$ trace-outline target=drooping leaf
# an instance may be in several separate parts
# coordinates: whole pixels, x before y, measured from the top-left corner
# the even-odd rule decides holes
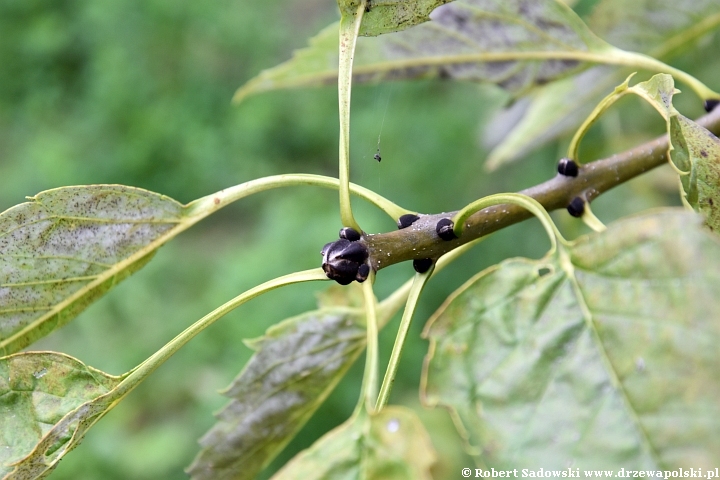
[[[430,468],[435,460],[435,453],[427,433],[416,415],[409,409],[393,406],[384,409],[376,415],[358,415],[325,435],[308,449],[299,454],[274,476],[272,480],[318,480],[359,479],[363,478],[381,480],[427,480],[431,479]]]
[[[103,396],[116,387],[123,377],[112,376],[90,367],[71,357],[54,352],[28,352],[0,358],[0,476],[4,479],[20,479],[41,478],[49,474],[62,456],[76,446],[82,435],[109,408],[110,400]]]
[[[364,36],[375,36],[388,33],[401,31],[410,27],[430,20],[429,15],[435,8],[453,0],[369,0],[369,5],[366,9],[360,26],[359,35]],[[360,0],[337,0],[342,15],[353,16],[359,6]]]
[[[195,479],[252,479],[272,460],[297,433],[322,403],[364,349],[366,342],[365,327],[360,323],[364,317],[361,310],[335,306],[307,313],[285,321],[269,329],[264,337],[247,342],[256,352],[241,373],[224,393],[233,400],[218,415],[219,422],[199,441],[203,448],[187,471]]]
[[[646,53],[656,58],[666,60],[692,47],[695,42],[720,25],[720,0],[694,0],[683,2],[668,0],[647,1],[601,0],[588,20],[588,25],[593,32],[613,45],[626,50]],[[580,74],[539,88],[533,92],[531,104],[522,120],[498,125],[497,128],[507,133],[504,139],[496,144],[488,157],[487,165],[490,170],[504,164],[524,157],[530,151],[572,130],[588,115],[601,98],[632,71],[624,67],[598,66]]]
[[[495,83],[513,92],[520,92],[566,75],[580,68],[584,60],[597,61],[598,55],[613,56],[613,48],[593,34],[568,6],[554,0],[513,0],[502,2],[487,0],[457,0],[432,11],[431,21],[396,34],[358,40],[353,70],[354,82],[364,82],[439,77]],[[310,41],[310,47],[297,52],[291,60],[262,73],[235,92],[235,100],[239,101],[249,94],[281,88],[335,84],[338,68],[336,24],[327,28]]]
[[[431,343],[424,373],[424,398],[430,404],[447,406],[457,416],[470,443],[477,446],[488,466],[514,468],[520,463],[527,468],[563,469],[568,464],[581,468],[638,469],[715,467],[720,449],[720,375],[720,351],[717,347],[720,336],[720,245],[714,235],[701,228],[701,220],[693,213],[668,209],[649,215],[630,217],[610,225],[606,231],[580,238],[560,256],[541,260],[511,259],[478,274],[447,300],[425,329]]]
[[[668,75],[657,75],[647,81],[633,86],[631,90],[643,96],[657,109],[666,120],[670,141],[670,157],[677,170],[681,172],[680,178],[682,193],[686,202],[694,209],[705,215],[706,223],[711,230],[720,231],[720,140],[708,130],[680,114],[672,104],[673,93],[677,93],[672,77]]]
[[[670,153],[672,159],[676,166],[689,165],[689,174],[680,176],[681,183],[686,201],[696,210],[705,215],[706,219],[706,225],[715,232],[720,232],[720,139],[703,127],[680,114],[671,117],[669,122],[671,143],[673,148]]]

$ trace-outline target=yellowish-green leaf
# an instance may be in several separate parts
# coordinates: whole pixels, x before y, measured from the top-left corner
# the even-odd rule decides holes
[[[453,0],[368,0],[368,4],[359,29],[359,36],[374,36],[403,30],[413,26],[430,20],[429,15],[435,8]],[[361,0],[337,0],[342,15],[354,16]]]
[[[629,218],[611,224],[605,232],[582,237],[556,257],[539,260],[512,259],[478,274],[452,295],[434,316],[425,331],[432,344],[425,367],[423,395],[429,404],[449,407],[482,460],[494,468],[527,468],[564,469],[569,462],[581,469],[626,469],[715,468],[720,450],[720,351],[717,347],[720,337],[720,244],[715,236],[701,227],[701,219],[693,213],[671,209]]]
[[[679,173],[683,198],[691,207],[705,215],[706,223],[711,230],[720,231],[720,140],[708,130],[680,114],[672,105],[673,94],[678,92],[674,87],[673,79],[668,75],[657,75],[648,81],[633,86],[630,90],[642,96],[652,104],[666,120],[670,139],[670,159]]]
[[[365,327],[360,323],[364,315],[360,309],[334,306],[307,313],[285,321],[269,329],[265,336],[246,343],[256,351],[244,369],[224,393],[233,400],[218,414],[218,422],[200,441],[203,448],[187,471],[195,479],[253,479],[284,447],[297,433],[322,403],[364,349],[366,342]]]
[[[308,449],[299,454],[274,476],[272,480],[326,480],[349,479],[399,480],[427,480],[431,479],[430,468],[435,460],[435,453],[427,433],[416,415],[410,410],[400,407],[387,407],[377,414],[370,416],[362,413],[328,433]]]
[[[0,355],[16,352],[71,320],[91,303],[145,264],[158,248],[178,234],[228,204],[255,193],[274,188],[296,185],[312,185],[334,189],[338,189],[338,180],[315,175],[279,175],[250,181],[199,199],[184,206],[166,196],[136,188],[117,185],[102,185],[67,187],[46,191],[0,214]],[[408,211],[363,188],[350,184],[350,191],[377,205],[395,219]]]
[[[70,187],[46,191],[32,197],[30,202],[13,207],[0,215],[0,353],[15,352],[66,323],[109,289],[141,267],[150,259],[155,250],[182,222],[183,208],[176,201],[158,194],[130,187],[108,185],[104,186]]]
[[[707,227],[716,232],[720,232],[720,139],[703,127],[682,115],[678,114],[670,118],[669,124],[672,149],[670,153],[673,162],[679,167],[690,165],[689,174],[680,176],[683,193],[687,202],[696,210],[705,215]]]
[[[4,480],[42,478],[51,472],[58,460],[76,445],[84,432],[108,410],[111,400],[105,396],[124,378],[109,375],[86,365],[71,357],[54,352],[28,352],[0,358],[0,475]]]
[[[591,31],[615,46],[626,50],[647,53],[656,58],[666,60],[694,46],[697,40],[720,26],[720,0],[694,0],[679,2],[672,0],[637,1],[613,0],[601,0],[588,20]],[[531,103],[520,121],[503,122],[501,116],[497,120],[502,122],[494,128],[507,133],[501,141],[493,141],[494,147],[487,160],[487,168],[493,169],[526,156],[528,152],[574,129],[613,86],[619,84],[632,70],[624,68],[598,66],[571,78],[566,78],[539,88],[533,92]]]
[[[366,82],[435,77],[449,77],[463,80],[484,81],[495,83],[513,92],[519,92],[568,74],[581,67],[580,61],[606,61],[614,50],[591,32],[569,7],[554,0],[524,1],[459,0],[436,9],[430,16],[432,21],[392,35],[358,40],[354,62],[354,81]],[[235,100],[239,101],[249,94],[283,88],[334,84],[337,78],[337,25],[324,30],[310,42],[310,47],[299,51],[290,61],[263,72],[236,92]]]

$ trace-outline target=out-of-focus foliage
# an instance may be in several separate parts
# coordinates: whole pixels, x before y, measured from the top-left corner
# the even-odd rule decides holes
[[[0,3],[0,211],[25,200],[23,196],[66,184],[119,183],[146,188],[185,202],[261,175],[301,171],[337,175],[337,92],[331,89],[268,93],[234,108],[229,103],[235,89],[262,70],[284,61],[314,33],[338,17],[334,0],[271,0],[253,3],[223,0],[216,2],[58,0],[54,2],[7,0]],[[198,225],[158,252],[150,264],[66,326],[32,347],[63,351],[103,371],[118,375],[141,362],[186,326],[231,297],[274,276],[319,265],[321,245],[336,237],[339,224],[336,193],[305,188],[263,194],[233,206]],[[449,211],[489,193],[517,190],[551,177],[561,150],[556,144],[543,148],[522,164],[488,175],[482,170],[486,151],[477,145],[478,120],[483,128],[505,98],[495,90],[445,82],[417,82],[353,89],[352,180],[420,212]],[[197,439],[216,422],[212,415],[226,400],[216,393],[236,376],[252,353],[241,339],[260,336],[271,324],[314,308],[316,285],[301,285],[273,292],[240,308],[187,345],[100,422],[53,474],[53,479],[185,479],[184,469],[199,450]],[[418,338],[423,322],[448,294],[480,269],[514,255],[540,256],[544,250],[544,232],[534,223],[526,223],[489,238],[464,260],[442,272],[423,292],[390,402],[407,404],[416,394],[426,342]],[[634,102],[603,118],[582,144],[588,156],[606,155],[663,131],[660,119],[648,130],[644,121],[657,115]],[[261,478],[265,478],[296,453],[348,418],[357,399],[363,365],[355,365],[315,416]],[[643,208],[677,202],[677,183],[660,172],[622,187],[593,203],[593,211],[605,221]],[[443,412],[420,412],[439,456],[433,472],[437,479],[457,475],[456,464],[469,465]],[[412,274],[410,265],[400,265],[383,271],[377,282],[380,298]],[[359,222],[370,232],[393,229],[395,225],[354,201]],[[680,60],[680,66],[693,73],[707,67],[707,54],[719,45],[708,45]],[[397,319],[381,332],[381,365],[386,365],[397,325]],[[561,211],[555,218],[570,238],[585,228]],[[678,109],[691,119],[700,112],[699,104],[687,109],[680,94]],[[576,5],[586,14],[594,2],[580,1]],[[380,164],[371,158],[379,147],[382,157]]]

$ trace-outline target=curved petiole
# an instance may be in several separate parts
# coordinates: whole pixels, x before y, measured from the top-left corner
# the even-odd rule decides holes
[[[325,176],[309,174],[283,174],[255,179],[220,191],[206,196],[189,203],[186,207],[187,211],[186,216],[202,218],[231,203],[256,193],[277,188],[301,185],[309,185],[332,189],[338,189],[341,184],[338,179]],[[376,206],[395,220],[401,216],[412,212],[399,206],[369,189],[350,183],[349,188],[350,192]]]
[[[380,411],[388,402],[391,390],[394,382],[403,348],[414,312],[416,308],[420,295],[423,289],[433,272],[434,266],[424,273],[416,273],[413,278],[406,304],[388,365],[381,387],[375,408],[376,411]]]
[[[616,87],[612,93],[603,98],[588,116],[577,130],[574,135],[569,145],[567,153],[567,158],[571,159],[579,164],[579,145],[582,139],[593,124],[598,120],[601,115],[617,101],[629,92],[629,82],[636,72],[632,72],[623,83]]]
[[[515,204],[528,210],[539,219],[548,234],[551,244],[550,254],[556,252],[558,239],[563,245],[568,243],[561,235],[545,208],[536,200],[526,195],[515,193],[504,193],[491,195],[478,200],[461,209],[452,219],[454,225],[453,230],[456,236],[460,237],[464,228],[465,221],[473,214],[485,208],[501,204]]]
[[[286,285],[311,281],[327,281],[328,279],[321,268],[316,268],[282,276],[269,281],[244,292],[206,315],[179,334],[154,354],[128,373],[122,382],[112,391],[116,397],[115,403],[119,401],[182,347],[203,330],[242,304],[267,292]]]

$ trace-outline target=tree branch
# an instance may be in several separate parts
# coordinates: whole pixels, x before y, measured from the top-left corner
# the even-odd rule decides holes
[[[400,262],[417,259],[436,258],[468,242],[531,217],[528,211],[514,205],[503,204],[482,210],[469,217],[461,238],[448,241],[443,240],[436,234],[436,225],[439,220],[453,217],[456,212],[426,215],[419,214],[419,219],[407,228],[387,233],[363,235],[361,240],[367,247],[368,261],[373,269],[378,270]],[[543,183],[518,192],[536,199],[548,211],[565,208],[578,196],[588,202],[606,191],[667,162],[668,136],[664,135],[652,141],[611,157],[586,164],[580,167],[577,177],[558,175]],[[696,122],[716,134],[720,134],[720,106],[701,118]]]

